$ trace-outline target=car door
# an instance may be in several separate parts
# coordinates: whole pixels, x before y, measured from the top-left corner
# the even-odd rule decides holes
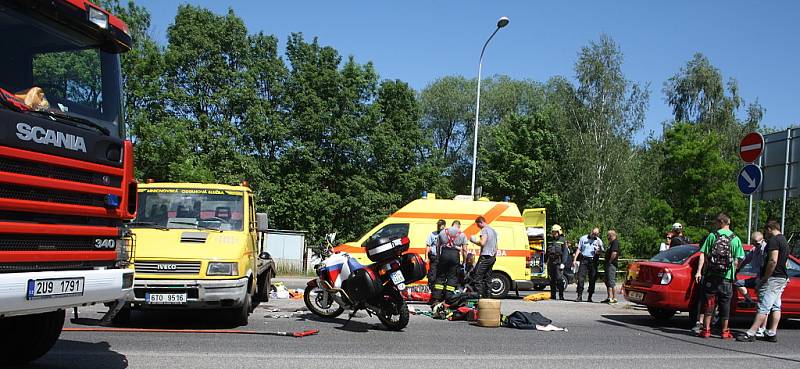
[[[787,261],[787,270],[790,280],[783,293],[782,298],[782,306],[781,310],[786,314],[791,314],[796,316],[800,315],[800,262],[791,256]]]

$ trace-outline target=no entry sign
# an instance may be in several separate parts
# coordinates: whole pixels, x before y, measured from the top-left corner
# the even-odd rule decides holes
[[[745,162],[751,163],[755,161],[763,151],[764,147],[764,138],[760,133],[756,132],[752,132],[748,134],[741,140],[739,154],[741,159]]]

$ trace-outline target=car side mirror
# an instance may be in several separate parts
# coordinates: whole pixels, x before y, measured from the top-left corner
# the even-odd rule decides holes
[[[266,232],[268,229],[268,217],[267,213],[257,213],[256,215],[257,231],[262,232]]]
[[[260,259],[265,260],[270,260],[271,258],[271,256],[269,252],[262,252],[259,256]]]

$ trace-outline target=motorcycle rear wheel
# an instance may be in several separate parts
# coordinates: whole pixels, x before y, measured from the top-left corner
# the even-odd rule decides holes
[[[383,296],[384,300],[379,314],[377,314],[380,321],[386,328],[392,331],[401,331],[409,324],[410,315],[407,304],[398,291],[394,291],[394,293],[388,293]]]
[[[344,312],[344,308],[337,303],[330,296],[330,304],[325,308],[322,297],[326,294],[329,294],[321,288],[312,286],[307,286],[304,292],[304,296],[303,297],[306,307],[314,314],[324,318],[336,318]]]

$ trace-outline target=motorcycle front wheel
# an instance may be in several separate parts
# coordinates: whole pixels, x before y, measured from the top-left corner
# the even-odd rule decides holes
[[[344,312],[344,307],[341,306],[334,300],[332,295],[328,292],[319,287],[307,286],[305,290],[303,298],[306,306],[312,313],[324,318],[336,318]]]
[[[410,316],[407,304],[398,291],[392,288],[389,292],[384,294],[381,306],[381,311],[377,315],[382,324],[388,329],[394,331],[401,331],[408,325]]]

